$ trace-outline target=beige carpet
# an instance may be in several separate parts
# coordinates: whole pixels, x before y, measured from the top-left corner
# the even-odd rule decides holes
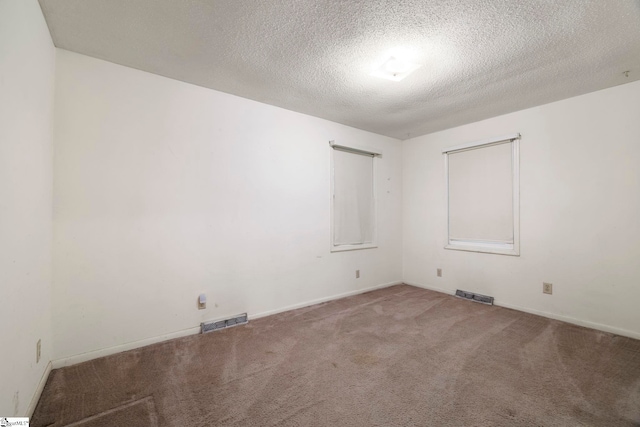
[[[640,341],[591,330],[503,308],[482,305],[427,290],[401,285],[257,320],[223,331],[178,339],[52,371],[32,420],[32,426],[231,426],[640,426]]]

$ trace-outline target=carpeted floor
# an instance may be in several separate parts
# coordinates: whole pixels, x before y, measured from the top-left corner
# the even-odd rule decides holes
[[[52,371],[31,423],[36,426],[254,426],[640,426],[640,342],[512,310],[482,305],[410,286],[401,285],[256,320],[245,325],[218,332],[178,339]]]

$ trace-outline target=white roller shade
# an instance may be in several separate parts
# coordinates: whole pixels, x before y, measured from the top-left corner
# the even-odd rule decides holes
[[[373,185],[373,155],[344,151],[338,148],[334,148],[333,158],[334,176],[334,206],[334,231],[333,242],[334,246],[345,245],[359,245],[373,242],[375,221]]]
[[[449,207],[449,240],[480,241],[502,243],[514,243],[514,219],[512,147],[511,140],[501,144],[484,146],[448,153]]]

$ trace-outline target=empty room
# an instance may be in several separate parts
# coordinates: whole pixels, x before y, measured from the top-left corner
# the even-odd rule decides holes
[[[640,426],[640,0],[276,0],[0,0],[0,426],[151,426]]]

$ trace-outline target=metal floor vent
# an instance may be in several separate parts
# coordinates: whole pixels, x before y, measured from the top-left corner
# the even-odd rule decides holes
[[[231,327],[248,323],[247,313],[244,313],[237,316],[227,319],[217,321],[205,322],[201,323],[201,333],[205,333],[223,329]]]
[[[494,298],[492,297],[461,290],[456,290],[455,296],[461,298],[489,305],[493,305]]]

